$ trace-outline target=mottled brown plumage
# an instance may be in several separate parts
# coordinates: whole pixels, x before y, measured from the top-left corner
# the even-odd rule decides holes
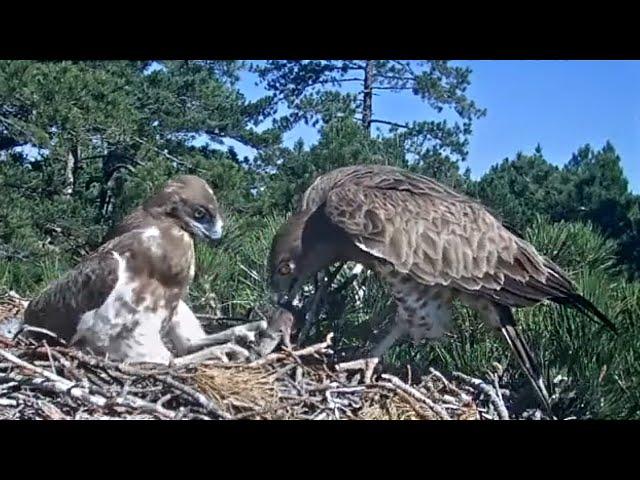
[[[339,168],[317,178],[304,194],[299,210],[280,230],[274,240],[269,260],[271,290],[281,295],[294,295],[302,283],[312,275],[338,261],[357,261],[375,271],[387,282],[398,305],[397,326],[373,353],[383,354],[400,336],[407,333],[416,341],[425,338],[441,338],[450,327],[452,300],[457,299],[477,311],[486,323],[502,331],[545,403],[547,396],[532,355],[515,327],[511,307],[528,307],[545,300],[571,306],[598,319],[614,330],[612,323],[588,301],[578,294],[571,280],[557,265],[540,255],[533,246],[510,231],[481,204],[442,185],[432,179],[393,167],[377,165],[364,165]]]
[[[195,318],[181,301],[194,275],[194,237],[215,240],[221,237],[222,224],[216,198],[210,187],[198,177],[181,176],[167,183],[162,190],[153,196],[121,222],[107,237],[107,241],[72,270],[51,285],[30,303],[25,313],[25,325],[48,329],[64,340],[119,360],[167,362],[171,357],[160,339],[161,329],[171,327],[177,311],[189,316],[192,325]],[[178,335],[181,325],[174,325],[174,337]]]

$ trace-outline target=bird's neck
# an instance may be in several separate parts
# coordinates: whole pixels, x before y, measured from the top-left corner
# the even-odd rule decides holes
[[[317,210],[308,219],[300,240],[301,244],[300,249],[303,253],[303,269],[312,275],[329,267],[335,263],[353,261],[360,262],[365,260],[362,256],[363,252],[357,247],[344,231],[329,221],[321,210]]]
[[[346,243],[338,241],[329,241],[325,242],[318,242],[310,249],[306,251],[302,263],[303,270],[311,276],[316,273],[324,270],[339,262],[355,261],[359,260],[355,256],[353,250]]]

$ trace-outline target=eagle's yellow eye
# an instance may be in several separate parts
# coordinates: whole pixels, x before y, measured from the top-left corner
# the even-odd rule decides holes
[[[285,276],[290,274],[292,269],[289,263],[283,263],[278,269],[278,273]]]

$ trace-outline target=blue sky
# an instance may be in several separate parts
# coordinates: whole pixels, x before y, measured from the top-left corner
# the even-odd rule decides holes
[[[548,161],[558,165],[564,164],[578,147],[587,143],[598,149],[609,139],[622,158],[624,170],[635,193],[640,193],[640,61],[571,61],[458,61],[453,63],[470,67],[473,71],[468,95],[480,106],[487,109],[487,115],[475,123],[467,164],[476,178],[486,172],[490,166],[507,157],[511,158],[519,151],[530,154],[539,142]],[[389,94],[374,98],[374,115],[390,120],[402,121],[428,119],[431,111],[418,99],[409,95]],[[315,129],[301,126],[285,135],[285,143],[291,145],[300,137],[309,145],[317,140]],[[250,99],[258,98],[265,93],[263,89],[254,85],[255,79],[251,74],[244,74],[238,88]],[[251,150],[234,145],[240,155],[250,154]]]

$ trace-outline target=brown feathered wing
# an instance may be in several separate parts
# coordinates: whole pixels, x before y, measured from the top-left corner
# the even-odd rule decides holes
[[[24,318],[26,325],[47,329],[66,341],[70,341],[75,333],[82,314],[97,308],[104,303],[117,282],[118,268],[118,263],[113,254],[107,251],[99,251],[84,260],[75,268],[53,283],[39,295],[31,301],[26,310]]]

